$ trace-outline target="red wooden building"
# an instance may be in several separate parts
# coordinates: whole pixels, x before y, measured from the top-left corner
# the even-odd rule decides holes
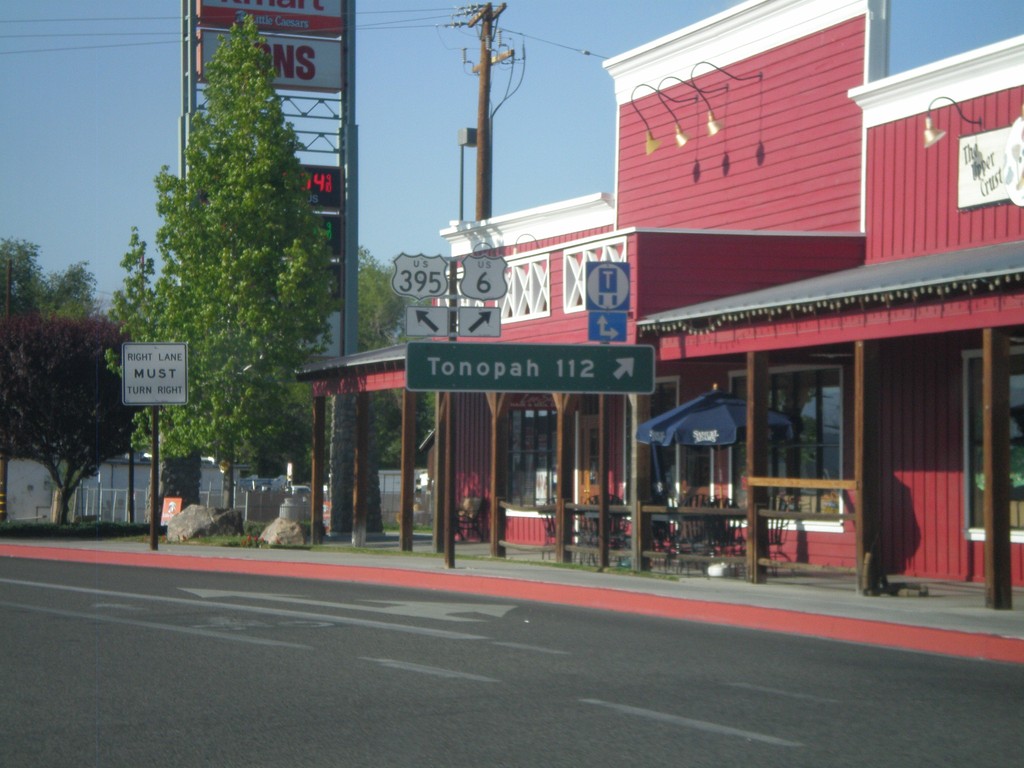
[[[584,269],[588,261],[629,262],[631,279],[628,341],[655,346],[657,384],[651,396],[457,395],[453,497],[482,497],[505,542],[542,543],[550,533],[539,510],[559,499],[584,503],[600,495],[628,506],[663,492],[661,503],[685,505],[696,490],[745,510],[752,579],[766,561],[799,566],[833,566],[893,575],[987,582],[990,605],[1007,606],[1010,584],[1024,585],[1024,89],[1024,37],[888,78],[885,0],[754,0],[606,61],[618,104],[615,195],[597,195],[444,229],[455,258],[485,251],[506,258],[509,293],[502,301],[502,342],[588,343]],[[776,446],[757,436],[725,450],[657,448],[661,477],[651,477],[650,447],[634,440],[636,424],[716,386],[741,394],[756,406],[783,411],[794,423],[794,438]],[[316,369],[318,395],[340,391],[354,380],[355,360]],[[926,148],[926,120],[947,134]]]

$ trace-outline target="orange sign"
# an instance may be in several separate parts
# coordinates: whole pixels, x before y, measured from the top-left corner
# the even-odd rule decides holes
[[[181,512],[182,504],[182,499],[178,497],[164,497],[161,520],[161,525],[167,525],[170,519]]]

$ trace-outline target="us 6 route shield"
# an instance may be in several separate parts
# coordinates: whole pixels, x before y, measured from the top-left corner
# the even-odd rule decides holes
[[[413,341],[407,345],[406,378],[407,388],[412,391],[553,392],[608,394],[650,394],[654,388],[654,349],[649,346],[623,346],[465,343]]]
[[[482,301],[499,300],[507,294],[507,285],[505,275],[507,264],[504,258],[476,255],[463,259],[463,277],[460,283],[461,294],[465,297]]]

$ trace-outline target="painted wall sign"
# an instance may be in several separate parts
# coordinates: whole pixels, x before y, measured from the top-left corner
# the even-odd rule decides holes
[[[246,16],[251,16],[260,30],[271,32],[334,37],[339,37],[343,34],[342,0],[201,0],[198,16],[200,26],[224,29],[240,21]]]
[[[1024,207],[1024,113],[1022,116],[1017,118],[1010,128],[1006,141],[1004,155],[1003,180],[1008,197],[1015,205]]]
[[[340,39],[286,37],[278,35],[265,35],[266,44],[272,56],[277,75],[273,87],[288,90],[305,90],[329,92],[339,92],[342,87],[342,52]],[[201,62],[200,75],[215,55],[222,41],[229,33],[224,31],[203,30],[200,35]]]
[[[961,137],[959,141],[958,180],[958,208],[967,209],[999,203],[1012,202],[1019,206],[1024,205],[1024,155],[1024,118],[1018,118],[1013,126]]]

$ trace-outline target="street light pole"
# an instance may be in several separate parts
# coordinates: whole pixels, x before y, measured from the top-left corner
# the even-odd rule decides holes
[[[477,145],[477,129],[471,128],[460,128],[458,132],[458,144],[460,148],[459,208],[458,209],[459,215],[458,219],[461,223],[464,219],[464,189],[465,173],[464,168],[465,164],[464,157],[464,152],[466,147],[471,147],[475,148]]]

